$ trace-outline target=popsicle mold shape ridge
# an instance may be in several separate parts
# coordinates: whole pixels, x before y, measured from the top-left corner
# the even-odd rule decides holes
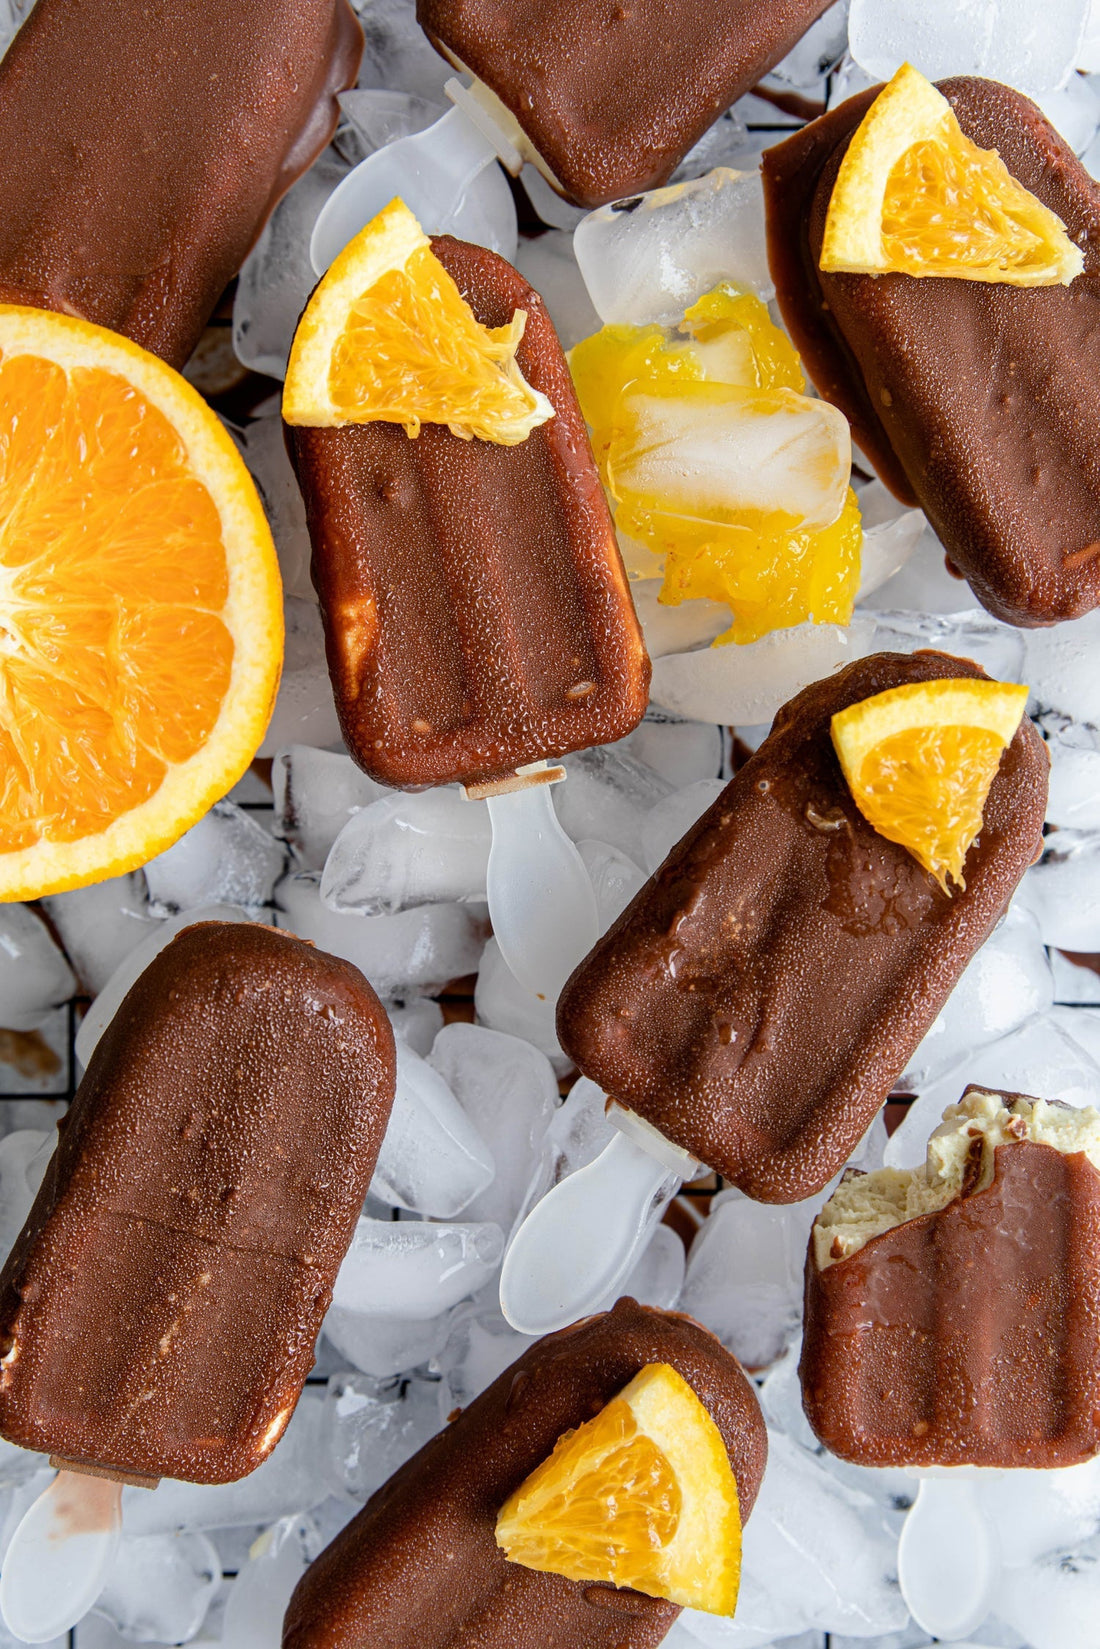
[[[685,1150],[759,1201],[794,1202],[810,1196],[843,1166],[972,956],[993,929],[1019,880],[1040,851],[1048,772],[1047,753],[1035,728],[1025,719],[1003,756],[984,810],[982,831],[965,859],[966,891],[947,897],[904,848],[877,834],[860,813],[839,769],[828,730],[833,712],[904,682],[982,677],[977,665],[943,653],[874,654],[809,687],[779,711],[771,733],[567,982],[558,1003],[558,1037],[581,1071]]]
[[[827,6],[830,0],[708,0],[689,7],[680,0],[660,0],[643,8],[603,5],[579,12],[570,0],[524,0],[506,12],[481,0],[418,0],[417,17],[432,43],[459,71],[473,74],[498,123],[511,119],[516,143],[559,193],[590,209],[656,187],[667,180],[685,154],[721,114],[785,56]]]
[[[667,1362],[689,1383],[721,1432],[736,1479],[742,1522],[749,1516],[763,1474],[767,1436],[754,1392],[733,1358],[710,1333],[686,1316],[645,1308],[626,1298],[612,1309],[539,1341],[382,1487],[306,1573],[291,1599],[284,1626],[283,1649],[350,1649],[362,1643],[388,1643],[396,1649],[436,1649],[460,1641],[518,1649],[583,1643],[590,1649],[647,1649],[660,1643],[679,1612],[676,1605],[629,1590],[574,1581],[508,1562],[495,1542],[499,1509],[566,1431],[590,1418],[650,1362]]]
[[[134,984],[94,1050],[29,1218],[0,1276],[0,1435],[12,1443],[121,1476],[227,1483],[252,1471],[276,1445],[312,1366],[314,1343],[370,1180],[394,1092],[394,1044],[384,1010],[358,970],[290,936],[259,925],[204,923],[180,933]]]
[[[858,94],[765,154],[763,165],[771,266],[784,319],[814,384],[848,416],[856,440],[889,488],[906,503],[920,503],[952,561],[988,610],[1011,625],[1045,625],[1086,614],[1100,602],[1100,479],[1094,434],[1095,385],[1100,366],[1100,188],[1035,106],[1021,94],[995,82],[959,77],[939,84],[966,135],[982,149],[997,149],[1010,174],[1061,220],[1084,255],[1084,272],[1069,284],[1026,288],[900,275],[826,274],[819,267],[826,212],[843,155],[876,92]]]
[[[363,35],[347,0],[223,0],[219,5],[150,7],[141,0],[105,0],[81,5],[45,0],[34,8],[0,64],[0,295],[4,300],[76,313],[126,335],[179,368],[187,360],[223,289],[240,268],[275,204],[330,140],[338,119],[337,93],[355,84]]]
[[[931,1137],[926,1164],[915,1170],[888,1169],[846,1177],[816,1220],[807,1257],[805,1333],[800,1371],[806,1415],[822,1443],[844,1459],[868,1466],[1047,1468],[1075,1465],[1100,1451],[1100,1114],[1023,1096],[970,1087]]]

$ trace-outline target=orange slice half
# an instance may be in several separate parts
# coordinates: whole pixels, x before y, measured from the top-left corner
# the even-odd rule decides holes
[[[741,1528],[736,1482],[720,1432],[689,1384],[668,1364],[648,1364],[594,1419],[560,1437],[552,1453],[506,1502],[497,1519],[496,1540],[511,1561],[579,1581],[606,1582],[723,1616],[734,1614],[740,1580]]]
[[[174,841],[238,780],[263,736],[278,683],[282,652],[281,589],[273,542],[250,476],[220,421],[182,377],[128,340],[74,317],[0,305],[0,900],[26,899],[92,882],[140,865]]]
[[[982,151],[963,133],[949,102],[912,65],[904,64],[875,100],[852,138],[840,168],[828,208],[820,264],[823,271],[877,274],[892,272],[1026,286],[1069,284],[1083,269],[1083,253],[1068,237],[1063,222],[1010,174],[996,150]]]
[[[831,718],[831,736],[845,777],[861,812],[877,832],[907,849],[948,892],[948,877],[964,888],[963,862],[981,827],[984,807],[1003,753],[1020,724],[1030,690],[1025,686],[978,679],[946,679],[906,684],[850,706]]]
[[[410,438],[418,435],[422,421],[447,424],[455,435],[513,446],[554,415],[549,399],[526,384],[515,358],[526,324],[526,313],[518,309],[506,326],[490,330],[479,323],[408,207],[397,197],[340,253],[314,292],[295,333],[284,390],[283,417],[287,424],[324,427],[383,420],[402,424]]]

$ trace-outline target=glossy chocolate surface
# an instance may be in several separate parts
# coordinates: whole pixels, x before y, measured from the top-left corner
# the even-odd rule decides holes
[[[846,706],[903,683],[983,675],[972,662],[936,652],[872,655],[809,687],[778,712],[772,732],[566,983],[558,1008],[558,1038],[585,1075],[755,1199],[792,1202],[813,1195],[845,1163],[975,951],[985,941],[1041,845],[1049,763],[1044,743],[1026,718],[1003,758],[985,807],[983,828],[965,861],[966,890],[946,895],[907,850],[877,834],[860,813],[842,776],[830,737],[830,717]]]
[[[811,1244],[806,1273],[805,1336],[800,1370],[805,1410],[816,1434],[833,1453],[865,1466],[975,1465],[1001,1468],[1070,1466],[1100,1452],[1100,1175],[1083,1153],[1064,1155],[1049,1145],[1023,1141],[996,1147],[993,1184],[870,1239],[862,1249],[818,1272]]]
[[[828,5],[830,0],[655,0],[591,0],[581,8],[572,0],[418,0],[417,16],[438,51],[485,83],[512,113],[566,194],[578,204],[590,208],[661,185],[715,120],[787,54]]]
[[[330,139],[338,118],[337,93],[355,84],[363,35],[346,0],[38,0],[0,64],[0,300],[62,310],[119,331],[179,368],[186,361],[228,281],[237,273],[274,205]]]
[[[1028,98],[995,82],[959,77],[941,83],[965,133],[983,149],[996,148],[1012,175],[1060,217],[1085,255],[1085,272],[1068,286],[1022,288],[952,279],[822,273],[817,267],[829,198],[849,139],[874,99],[874,89],[850,99],[763,157],[771,263],[782,313],[814,384],[852,421],[854,437],[896,495],[923,507],[952,560],[990,612],[1012,624],[1041,625],[1085,614],[1100,602],[1100,446],[1096,439],[1100,361],[1100,188]]]
[[[767,1445],[765,1425],[753,1390],[736,1361],[711,1334],[687,1316],[650,1309],[625,1298],[612,1309],[537,1342],[460,1415],[393,1476],[307,1571],[291,1599],[284,1626],[283,1649],[536,1649],[650,1649],[661,1642],[680,1611],[676,1605],[629,1590],[581,1583],[509,1562],[494,1541],[495,1519],[504,1501],[551,1451],[559,1436],[591,1418],[649,1362],[668,1362],[689,1382],[722,1433],[736,1477],[743,1522],[750,1512],[763,1474]]]
[[[288,445],[304,494],[336,705],[348,750],[361,767],[382,782],[402,788],[497,778],[526,763],[623,738],[644,716],[650,670],[612,525],[565,359],[542,301],[514,269],[494,253],[444,236],[432,244],[484,325],[503,326],[519,307],[529,316],[517,359],[526,379],[552,402],[556,415],[514,447],[457,438],[443,425],[425,424],[414,440],[397,424],[287,429]]]
[[[312,1365],[315,1340],[372,1174],[395,1090],[393,1036],[382,1005],[357,969],[287,934],[251,924],[203,923],[185,930],[157,956],[129,992],[95,1049],[26,1225],[0,1275],[0,1436],[27,1448],[143,1476],[223,1483],[248,1474],[274,1447]]]

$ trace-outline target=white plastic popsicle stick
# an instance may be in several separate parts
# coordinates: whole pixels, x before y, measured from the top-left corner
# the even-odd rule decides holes
[[[921,1479],[917,1497],[905,1520],[898,1547],[898,1571],[901,1594],[917,1625],[934,1637],[946,1640],[966,1638],[982,1624],[993,1607],[1002,1570],[995,1532],[981,1508],[974,1483],[964,1467],[919,1472]]]
[[[39,1496],[20,1521],[7,1550],[0,1575],[0,1612],[6,1625],[16,1637],[30,1643],[50,1642],[82,1620],[102,1592],[118,1550],[121,1533],[121,1483],[60,1469],[52,1484]]]
[[[683,1180],[695,1174],[698,1163],[634,1113],[614,1105],[608,1115],[620,1131],[597,1158],[552,1188],[520,1225],[505,1256],[500,1285],[501,1311],[510,1324],[521,1333],[540,1336],[570,1324],[602,1304],[625,1278],[664,1208]]]
[[[577,847],[562,828],[553,806],[549,783],[487,797],[493,834],[487,869],[487,897],[491,922],[505,962],[520,984],[547,1001],[555,1001],[569,975],[595,943],[599,932],[598,911],[594,889]]]
[[[400,196],[428,234],[450,233],[491,247],[509,258],[514,257],[517,239],[515,211],[508,183],[495,165],[503,149],[508,157],[515,151],[502,133],[498,142],[487,137],[484,119],[476,122],[458,105],[424,131],[395,141],[367,157],[344,178],[323,206],[311,235],[310,258],[316,273],[322,275],[342,249],[394,196]]]

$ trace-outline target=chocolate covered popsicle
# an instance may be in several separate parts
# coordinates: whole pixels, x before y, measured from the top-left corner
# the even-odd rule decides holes
[[[497,1518],[507,1499],[550,1454],[562,1434],[590,1420],[648,1364],[666,1363],[686,1380],[717,1426],[734,1472],[742,1523],[751,1510],[764,1469],[767,1433],[753,1390],[734,1359],[712,1335],[686,1316],[646,1308],[627,1298],[606,1312],[539,1341],[382,1487],[305,1574],[291,1600],[284,1627],[283,1649],[444,1649],[648,1649],[662,1641],[679,1612],[677,1604],[632,1590],[572,1580],[508,1560],[494,1538]]]
[[[541,299],[514,269],[493,252],[442,236],[430,245],[483,327],[505,327],[521,309],[528,318],[515,361],[532,390],[546,397],[554,414],[513,445],[460,437],[443,423],[423,423],[414,439],[396,422],[352,423],[326,428],[287,425],[288,445],[306,503],[330,672],[344,739],[356,762],[382,783],[402,787],[500,780],[520,766],[624,737],[645,714],[650,668],[607,507],[563,353]]]
[[[435,48],[457,67],[478,77],[474,95],[486,97],[494,114],[559,192],[589,208],[661,185],[714,121],[789,52],[827,6],[827,0],[706,0],[691,6],[680,0],[652,0],[640,7],[603,0],[587,6],[563,0],[418,0],[417,17]]]
[[[0,297],[5,301],[63,310],[119,331],[179,368],[186,361],[228,281],[236,274],[277,201],[329,141],[339,116],[336,95],[354,84],[362,48],[362,33],[347,0],[169,0],[154,7],[140,0],[39,0],[0,63]]]
[[[800,1201],[822,1187],[848,1158],[969,961],[995,924],[1041,844],[1049,763],[1042,740],[1025,718],[1001,757],[984,806],[980,832],[964,859],[965,889],[946,890],[903,845],[871,828],[842,774],[829,729],[835,713],[905,684],[986,679],[972,662],[929,651],[866,657],[805,690],[779,711],[771,733],[567,982],[558,1003],[558,1038],[583,1072],[670,1140],[762,1202]]]
[[[847,415],[859,444],[897,497],[923,507],[952,561],[990,612],[1012,624],[1039,625],[1084,615],[1100,601],[1100,460],[1095,439],[1096,385],[1100,370],[1100,188],[1033,103],[1016,91],[990,81],[960,76],[940,85],[965,135],[984,150],[996,149],[1012,177],[1058,217],[1084,255],[1084,271],[1066,284],[1023,286],[901,273],[828,273],[819,268],[826,218],[843,157],[878,91],[863,92],[807,126],[763,157],[770,258],[783,316],[816,387]]]
[[[933,1135],[921,1168],[847,1175],[815,1222],[807,1258],[805,1336],[800,1369],[805,1410],[818,1437],[835,1454],[865,1466],[1065,1467],[1100,1453],[1100,1115],[1022,1096],[970,1087]]]
[[[149,1481],[165,1476],[212,1484],[241,1478],[262,1462],[283,1433],[313,1362],[314,1343],[370,1180],[394,1093],[394,1044],[389,1022],[372,989],[354,967],[270,927],[204,922],[185,930],[160,953],[132,987],[95,1049],[30,1215],[0,1275],[0,1436],[66,1464]]]

